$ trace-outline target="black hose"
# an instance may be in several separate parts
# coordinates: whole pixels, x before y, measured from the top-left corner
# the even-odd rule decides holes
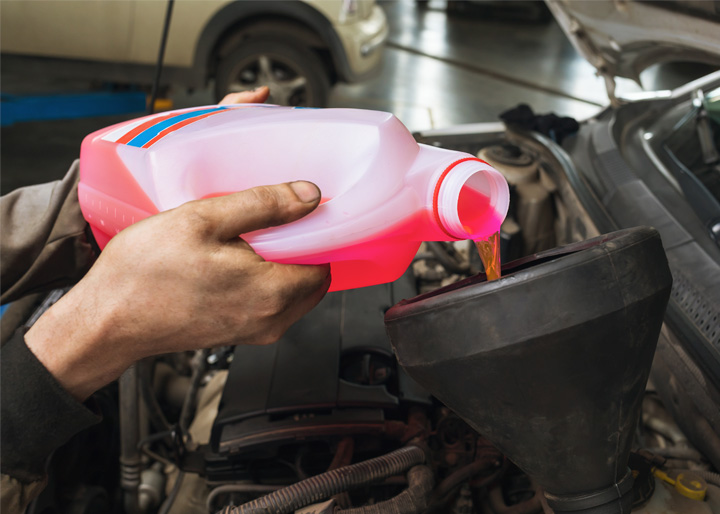
[[[177,463],[173,462],[169,459],[149,449],[150,445],[156,442],[171,438],[172,434],[171,430],[160,432],[151,435],[139,441],[138,446],[139,451],[147,455],[157,461],[170,466],[177,465]]]
[[[156,65],[154,82],[152,87],[150,103],[148,107],[148,114],[153,114],[159,88],[165,50],[169,29],[173,8],[174,0],[168,0],[159,50],[158,57]]]
[[[302,507],[319,501],[344,491],[380,480],[400,473],[414,466],[424,463],[426,458],[425,451],[416,446],[407,446],[383,456],[340,468],[317,475],[240,506],[236,507],[229,506],[219,512],[226,514],[288,514]]]
[[[195,413],[197,394],[208,366],[207,359],[210,349],[197,350],[195,358],[196,362],[192,374],[190,386],[186,394],[181,410],[179,420],[179,424],[182,434],[187,434],[189,437],[188,430],[189,426]]]
[[[170,493],[162,505],[157,514],[168,514],[177,497],[179,494],[185,474],[183,471],[179,471],[172,489]]]
[[[407,489],[395,497],[375,504],[352,509],[342,510],[342,514],[416,514],[424,512],[428,508],[429,497],[434,484],[434,477],[432,472],[429,467],[423,465],[411,468],[407,474],[408,484],[409,484]]]
[[[169,431],[171,426],[158,402],[153,390],[153,380],[154,358],[138,362],[141,395],[147,409],[148,416],[151,423],[156,431]]]

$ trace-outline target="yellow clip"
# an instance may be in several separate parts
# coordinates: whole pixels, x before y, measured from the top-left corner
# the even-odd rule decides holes
[[[707,484],[703,478],[691,472],[685,472],[679,473],[675,479],[671,478],[663,471],[653,468],[653,474],[658,478],[674,486],[677,491],[682,495],[690,499],[700,501],[704,500],[707,489]]]

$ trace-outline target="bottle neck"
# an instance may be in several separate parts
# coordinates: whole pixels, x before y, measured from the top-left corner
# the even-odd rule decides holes
[[[509,189],[504,177],[487,163],[474,157],[466,157],[451,163],[440,175],[434,187],[432,207],[435,221],[444,233],[453,239],[477,239],[486,237],[498,231],[507,213],[509,205]]]

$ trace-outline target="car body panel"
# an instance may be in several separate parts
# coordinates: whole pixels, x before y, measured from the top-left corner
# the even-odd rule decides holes
[[[3,52],[10,52],[20,54],[82,59],[102,59],[126,61],[131,44],[136,3],[127,1],[107,2],[94,2],[76,1],[58,2],[45,0],[31,1],[10,0],[1,2],[2,15],[0,19],[0,46]]]
[[[384,44],[388,35],[388,26],[382,7],[374,6],[369,17],[352,24],[336,26],[337,32],[345,47],[350,69],[355,76],[362,76],[368,73],[379,64],[381,53],[378,49]]]
[[[719,2],[665,2],[596,0],[588,2],[564,0],[546,0],[547,5],[576,49],[606,78],[612,80],[616,77],[631,78],[640,84],[640,73],[651,65],[668,61],[694,61],[720,65],[720,11],[717,6]],[[696,9],[688,8],[688,4],[698,4]],[[613,92],[609,91],[612,100]]]
[[[177,0],[173,8],[171,26],[168,35],[164,63],[169,66],[192,67],[194,63],[195,49],[198,43],[203,29],[207,23],[227,2],[220,0],[199,1],[195,0]],[[128,56],[128,61],[133,63],[153,65],[157,62],[157,50],[160,44],[161,28],[165,18],[166,2],[151,1],[136,3],[131,47]]]

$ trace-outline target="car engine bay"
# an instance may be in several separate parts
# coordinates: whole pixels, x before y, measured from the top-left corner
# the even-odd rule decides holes
[[[502,172],[511,187],[511,207],[501,233],[501,252],[507,284],[527,284],[525,306],[498,298],[497,325],[510,325],[536,339],[543,351],[536,355],[524,346],[494,368],[496,360],[480,361],[477,354],[457,355],[463,336],[448,340],[441,349],[457,359],[444,368],[442,384],[431,390],[417,382],[432,383],[444,357],[430,355],[414,369],[414,353],[396,339],[432,340],[433,331],[414,310],[404,320],[398,311],[448,295],[474,301],[503,292],[500,283],[485,283],[481,263],[470,241],[424,243],[407,273],[394,283],[332,293],[273,345],[228,347],[164,356],[136,364],[119,381],[94,395],[104,422],[76,436],[50,459],[50,483],[29,512],[212,513],[216,512],[395,513],[435,512],[505,514],[562,512],[607,513],[633,513],[720,513],[720,440],[712,413],[720,404],[713,381],[682,348],[674,328],[661,323],[671,283],[658,280],[647,311],[623,308],[589,320],[584,318],[555,332],[543,332],[553,310],[541,304],[565,308],[562,291],[532,286],[542,273],[560,273],[586,264],[569,260],[601,246],[608,255],[622,238],[631,238],[628,248],[640,247],[634,233],[600,236],[617,228],[595,224],[602,207],[586,200],[567,169],[572,163],[562,147],[540,136],[507,129],[463,134],[417,134],[418,141],[476,154]],[[615,467],[610,497],[588,502],[577,494],[592,480],[600,453]],[[698,407],[678,385],[678,358],[702,386]],[[647,285],[650,270],[666,264],[641,260],[628,280]],[[580,292],[593,303],[595,292],[583,289],[584,275],[562,281],[566,290]],[[597,361],[597,371],[582,371],[570,359],[585,353]],[[589,405],[574,395],[591,376],[595,377]],[[491,340],[503,331],[482,323],[476,338]],[[29,320],[37,319],[63,292],[55,291]],[[625,357],[626,342],[642,341],[637,358]],[[457,292],[477,286],[486,291],[475,299]],[[536,414],[518,417],[514,410],[522,402]],[[556,377],[537,378],[537,369],[558,370]],[[647,229],[641,242],[660,240]],[[612,387],[624,383],[616,403]],[[660,341],[652,370],[650,366],[659,334]],[[607,421],[618,413],[618,427]],[[452,320],[460,327],[469,316]],[[602,442],[615,441],[606,453]]]

